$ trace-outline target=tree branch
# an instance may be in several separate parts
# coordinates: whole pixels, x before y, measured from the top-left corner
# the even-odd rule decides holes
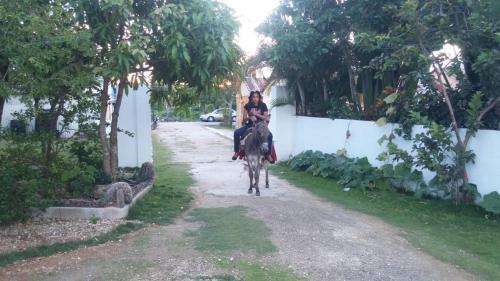
[[[477,121],[481,121],[486,114],[491,110],[498,104],[500,103],[500,96],[494,100],[480,112],[480,114],[477,120]]]

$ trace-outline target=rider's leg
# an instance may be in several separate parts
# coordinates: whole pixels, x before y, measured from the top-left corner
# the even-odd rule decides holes
[[[235,129],[233,138],[234,142],[234,152],[235,152],[232,158],[234,160],[236,160],[240,150],[240,140],[241,136],[245,133],[248,128],[246,125],[236,130]]]

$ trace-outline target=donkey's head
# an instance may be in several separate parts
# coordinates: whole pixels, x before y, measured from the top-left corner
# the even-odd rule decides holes
[[[268,139],[270,132],[268,127],[267,122],[260,122],[255,125],[255,131],[257,140],[261,150],[263,153],[267,153],[268,147]]]

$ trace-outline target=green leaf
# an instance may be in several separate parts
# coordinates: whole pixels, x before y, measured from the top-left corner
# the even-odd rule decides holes
[[[386,135],[384,135],[376,142],[380,145],[382,145],[385,141],[389,140],[388,136]]]
[[[384,102],[387,104],[391,104],[395,102],[399,96],[399,94],[400,93],[396,92],[390,95],[385,98],[384,97]]]
[[[188,49],[184,49],[183,51],[183,55],[184,59],[189,63],[187,64],[191,64],[191,58],[187,50]]]
[[[382,127],[386,125],[387,123],[387,119],[386,117],[382,117],[378,119],[375,123],[380,127]]]

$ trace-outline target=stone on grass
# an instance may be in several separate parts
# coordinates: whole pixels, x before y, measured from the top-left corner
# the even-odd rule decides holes
[[[128,183],[124,182],[117,182],[112,184],[99,186],[97,188],[97,195],[100,200],[106,205],[110,205],[115,204],[120,208],[125,206],[125,204],[130,204],[133,198],[133,194],[132,189]]]
[[[142,165],[139,172],[139,179],[142,181],[154,179],[155,175],[154,167],[152,163],[150,162],[146,162],[142,164]]]

